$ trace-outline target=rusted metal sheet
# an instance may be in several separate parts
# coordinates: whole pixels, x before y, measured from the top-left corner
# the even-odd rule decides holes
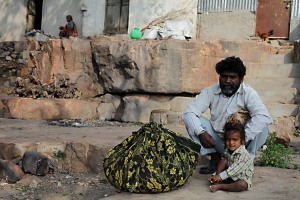
[[[256,11],[257,4],[257,0],[199,0],[198,3],[198,13],[206,13],[217,12],[236,11],[240,11],[244,10],[249,11]]]
[[[198,0],[198,13],[222,12],[231,11],[245,10],[250,11],[256,11],[257,9],[258,0]],[[300,19],[300,0],[292,0],[290,7],[291,7],[291,19]],[[281,1],[284,2],[284,0]]]
[[[277,38],[288,38],[289,34],[290,17],[291,13],[291,6],[286,6],[287,4],[282,0],[258,0],[258,4],[256,16],[256,34],[257,32],[264,33],[274,29],[274,34],[270,37]]]

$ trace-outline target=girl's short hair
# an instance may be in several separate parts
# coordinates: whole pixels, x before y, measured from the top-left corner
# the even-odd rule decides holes
[[[224,129],[224,141],[227,137],[226,138],[227,134],[227,133],[236,132],[240,133],[241,140],[244,141],[245,141],[245,132],[244,127],[240,121],[231,119],[232,120],[230,120],[225,124]]]

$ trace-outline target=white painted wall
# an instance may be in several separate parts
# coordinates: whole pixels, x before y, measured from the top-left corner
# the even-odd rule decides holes
[[[53,35],[54,36],[58,36],[59,32],[59,26],[65,26],[67,22],[66,21],[66,16],[68,15],[72,15],[73,19],[77,26],[79,36],[82,36],[83,17],[83,13],[81,9],[82,4],[83,6],[84,0],[57,0],[53,1],[49,0],[44,0],[43,3],[42,24],[42,30],[44,30],[45,34]]]
[[[85,0],[82,8],[83,14],[83,25],[82,30],[83,36],[93,36],[102,34],[104,30],[104,26],[106,7],[106,1],[104,0]]]
[[[180,11],[186,12],[184,14],[175,16],[176,19],[186,18],[190,19],[193,25],[193,38],[199,37],[203,39],[214,38],[232,40],[244,40],[254,35],[256,23],[255,14],[247,11],[235,12],[229,12],[202,14],[197,15],[197,8],[198,0],[174,0],[170,1],[158,0],[130,0],[129,11],[129,21],[128,34],[135,27],[142,29],[153,21],[173,12]],[[94,36],[103,34],[105,17],[106,4],[106,0],[43,0],[42,28],[46,34],[52,35],[57,37],[59,32],[57,27],[66,25],[66,15],[71,14],[78,28],[79,36]],[[24,39],[24,33],[26,28],[27,0],[0,0],[0,26],[0,41],[19,41]],[[290,41],[298,40],[300,36],[299,20],[292,20],[290,27]]]
[[[193,37],[195,38],[196,34],[197,14],[197,10],[198,0],[174,0],[170,1],[160,0],[153,1],[145,0],[130,0],[129,13],[129,21],[128,34],[135,26],[141,29],[145,27],[150,23],[155,20],[173,12],[173,13],[177,11],[185,12],[187,14],[179,15],[175,15],[175,19],[190,19],[193,25]]]
[[[300,39],[300,19],[292,19],[290,23],[290,27],[289,38],[290,41],[295,41]]]
[[[1,0],[0,7],[0,26],[1,24],[0,33],[0,41],[18,41],[23,40],[26,27],[26,21],[27,9],[26,4],[27,6],[27,1],[13,0]]]

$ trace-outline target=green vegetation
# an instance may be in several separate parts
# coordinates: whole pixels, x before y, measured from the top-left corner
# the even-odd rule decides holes
[[[65,191],[61,194],[64,196],[68,196],[68,192],[66,191]]]
[[[292,159],[291,154],[293,153],[293,149],[290,147],[285,147],[284,145],[280,144],[276,144],[276,135],[278,135],[274,132],[272,133],[270,133],[266,143],[267,148],[263,151],[262,155],[259,161],[259,164],[262,166],[269,166],[281,168],[287,168],[289,163]]]
[[[21,190],[21,192],[25,193],[29,191],[31,189],[28,187],[22,187]]]
[[[293,134],[297,137],[299,137],[300,135],[300,129],[296,129],[295,133]]]
[[[143,122],[131,122],[132,124],[138,126],[142,127],[144,124]]]
[[[65,154],[65,153],[60,150],[56,148],[54,148],[53,153],[53,155],[55,158],[64,159],[66,155]]]

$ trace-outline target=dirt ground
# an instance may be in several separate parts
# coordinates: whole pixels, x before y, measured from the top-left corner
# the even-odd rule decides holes
[[[105,197],[114,195],[119,192],[109,184],[104,174],[102,173],[98,174],[86,173],[69,173],[62,171],[55,171],[55,174],[50,174],[43,176],[38,176],[27,174],[20,181],[15,184],[7,184],[3,181],[1,181],[0,186],[0,199],[7,200],[20,200],[31,199],[50,200],[79,199],[100,199]]]
[[[36,176],[27,174],[18,182],[14,184],[8,184],[3,180],[0,181],[0,200],[23,200],[27,199],[56,200],[83,199],[87,200],[102,199],[102,198],[114,200],[123,199],[151,199],[155,198],[164,199],[193,199],[201,194],[204,199],[212,197],[216,199],[226,199],[234,197],[248,199],[299,199],[298,190],[300,186],[300,171],[289,169],[283,169],[264,167],[255,167],[256,173],[254,179],[254,185],[253,190],[242,194],[218,192],[214,194],[210,193],[206,175],[201,175],[197,172],[201,162],[191,178],[183,187],[171,192],[162,194],[150,195],[133,194],[119,191],[112,187],[108,182],[102,170],[97,174],[89,173],[74,173],[56,169],[53,174],[49,174],[45,176]],[[122,124],[111,122],[105,124],[100,123],[96,126],[92,126],[84,127],[77,123],[66,124],[62,127],[57,124],[49,125],[49,122],[43,121],[39,121],[8,119],[0,119],[0,142],[14,143],[33,142],[41,142],[45,141],[49,142],[58,141],[78,141],[105,146],[109,149],[120,143],[134,131],[138,130],[141,126],[134,124]],[[300,137],[293,140],[293,147],[295,150],[291,164],[291,168],[296,165],[300,165],[300,157],[299,153],[300,141]],[[166,127],[170,129],[179,132],[183,134],[187,134],[184,127]]]
[[[54,121],[17,120],[11,119],[6,119],[2,118],[0,121],[0,142],[19,144],[24,144],[40,142],[55,145],[55,142],[69,141],[80,142],[103,146],[106,151],[116,145],[130,135],[134,131],[139,129],[139,126],[132,124],[126,124],[115,122],[82,123],[65,121],[58,124]],[[83,199],[87,200],[94,199],[99,199],[117,194],[119,191],[110,185],[103,172],[102,167],[98,174],[90,173],[77,173],[60,170],[56,168],[53,174],[48,174],[44,176],[38,176],[27,174],[19,181],[14,184],[7,184],[4,180],[0,180],[0,200],[14,200],[37,199],[46,200]]]

